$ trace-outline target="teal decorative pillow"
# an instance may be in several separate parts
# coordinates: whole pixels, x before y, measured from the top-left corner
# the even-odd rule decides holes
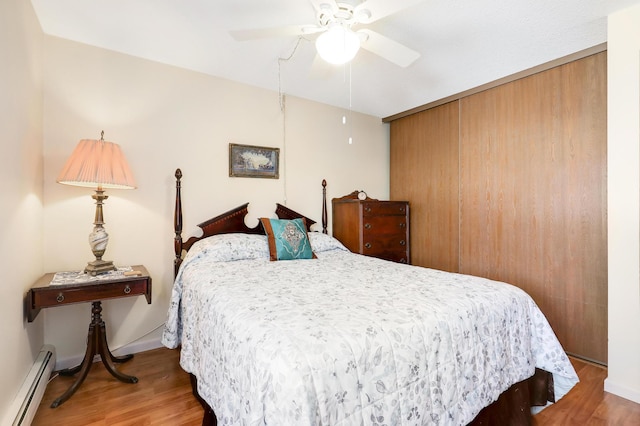
[[[307,259],[316,258],[311,248],[306,229],[306,223],[304,219],[296,219],[290,220],[278,219],[260,218],[266,234],[268,238],[270,257],[271,261],[282,260]]]

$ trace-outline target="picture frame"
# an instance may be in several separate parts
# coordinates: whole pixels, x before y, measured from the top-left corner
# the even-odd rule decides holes
[[[229,177],[236,177],[265,178],[279,179],[279,148],[249,145],[245,145],[229,143]]]

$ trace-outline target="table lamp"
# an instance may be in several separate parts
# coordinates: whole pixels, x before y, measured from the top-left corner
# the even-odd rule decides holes
[[[89,236],[89,243],[96,260],[87,263],[85,272],[94,275],[100,274],[116,269],[112,261],[107,261],[102,259],[108,243],[108,235],[104,228],[103,213],[103,202],[109,197],[103,193],[105,189],[136,189],[136,184],[128,164],[118,144],[104,140],[104,131],[102,131],[100,140],[83,139],[78,144],[63,168],[56,181],[62,184],[95,188],[95,194],[91,196],[96,202],[96,210],[93,230]]]

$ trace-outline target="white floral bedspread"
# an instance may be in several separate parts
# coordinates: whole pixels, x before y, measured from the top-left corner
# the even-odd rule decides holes
[[[465,425],[513,384],[532,376],[536,365],[573,386],[579,379],[542,313],[528,295],[516,287],[486,279],[393,263],[350,253],[338,243],[331,243],[327,236],[311,238],[318,259],[269,262],[265,236],[237,237],[232,235],[191,248],[175,282],[162,343],[172,349],[181,344],[181,367],[198,378],[199,393],[215,411],[219,425]]]

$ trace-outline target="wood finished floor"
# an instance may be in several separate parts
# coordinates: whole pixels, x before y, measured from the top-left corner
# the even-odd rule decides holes
[[[138,384],[127,384],[120,382],[110,375],[100,363],[94,364],[86,380],[74,395],[58,408],[53,409],[49,407],[52,401],[64,392],[73,383],[73,378],[59,376],[52,380],[48,386],[32,425],[59,425],[72,426],[105,425],[201,425],[202,410],[192,394],[188,375],[178,366],[179,351],[161,348],[137,354],[132,360],[119,366],[119,370],[126,374],[138,376]],[[640,404],[603,392],[603,383],[606,376],[606,368],[571,359],[581,381],[571,392],[556,404],[546,409],[534,417],[534,425],[597,425],[640,426]]]

